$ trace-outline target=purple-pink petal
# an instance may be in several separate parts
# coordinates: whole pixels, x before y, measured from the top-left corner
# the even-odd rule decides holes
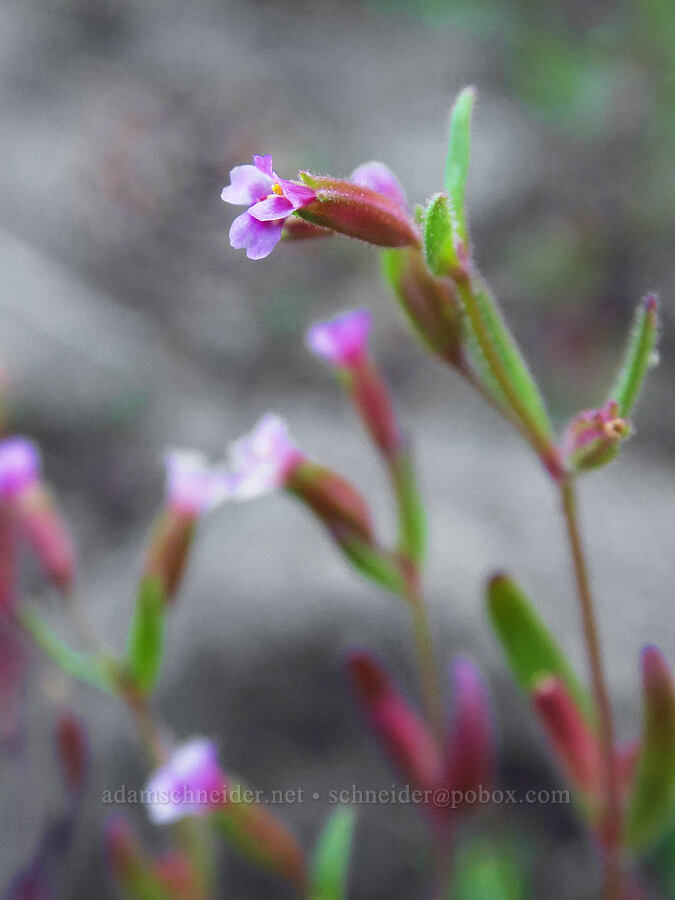
[[[11,437],[0,442],[0,499],[10,499],[35,482],[39,479],[41,466],[39,451],[35,445],[26,438],[18,437]]]
[[[249,210],[249,214],[259,221],[274,221],[286,219],[294,210],[292,202],[284,196],[272,194],[261,201],[251,206]]]
[[[275,174],[273,170],[273,160],[271,154],[266,154],[264,155],[254,155],[253,158],[255,167],[265,174],[271,179],[276,180]]]
[[[246,249],[248,259],[260,259],[266,257],[281,239],[283,221],[274,221],[262,222],[252,217],[247,210],[233,221],[229,234],[231,246],[235,249]]]
[[[232,169],[230,173],[231,184],[222,189],[221,196],[223,201],[236,205],[249,205],[257,202],[267,196],[270,192],[274,182],[272,177],[260,171],[258,167],[251,165],[241,165]]]
[[[224,802],[226,794],[226,778],[219,765],[217,750],[213,742],[198,737],[177,748],[166,763],[153,773],[146,786],[149,818],[156,824],[169,824],[186,816],[203,815],[209,812],[211,808]]]
[[[407,199],[403,188],[395,174],[384,163],[377,161],[370,161],[357,167],[349,178],[352,183],[369,188],[388,197],[396,204],[407,208]]]
[[[310,350],[335,365],[346,366],[356,363],[365,351],[372,323],[371,312],[362,308],[341,314],[328,321],[316,323],[309,329],[306,340]]]
[[[298,209],[311,203],[316,199],[316,194],[314,190],[304,185],[279,178],[278,183],[282,190],[284,195],[292,204],[294,209]]]

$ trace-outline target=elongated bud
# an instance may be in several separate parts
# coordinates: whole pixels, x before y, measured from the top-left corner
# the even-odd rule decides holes
[[[224,808],[214,813],[212,820],[223,836],[237,851],[256,865],[294,884],[304,896],[307,876],[305,859],[303,851],[294,835],[269,809],[252,798],[256,795],[240,783],[231,781],[228,787],[228,802]]]
[[[382,193],[368,186],[330,177],[313,175],[307,172],[300,172],[300,179],[315,192],[316,199],[297,211],[296,215],[312,223],[375,245],[387,247],[419,246],[420,236],[416,225],[409,211],[399,203],[395,202],[389,193]]]
[[[619,415],[619,407],[617,401],[608,401],[604,406],[598,409],[583,411],[573,418],[567,427],[563,438],[562,451],[564,463],[569,471],[584,471],[599,468],[614,459],[619,451],[620,445],[630,434],[630,424]]]
[[[631,791],[641,750],[641,742],[638,740],[632,740],[621,745],[617,748],[616,755],[616,767],[621,793],[624,799]]]
[[[610,396],[617,403],[619,414],[623,417],[628,417],[640,395],[646,375],[658,358],[656,348],[658,336],[658,301],[656,295],[648,294],[637,308],[623,360]]]
[[[453,662],[451,669],[454,698],[454,713],[448,739],[446,754],[447,785],[450,790],[460,792],[464,799],[481,787],[490,790],[494,783],[496,754],[493,715],[486,687],[477,668],[469,659],[458,657]]]
[[[123,815],[118,813],[111,817],[106,824],[104,832],[104,845],[107,864],[116,882],[130,900],[144,900],[151,897],[160,900],[168,900],[171,895],[167,893],[161,879],[154,870],[152,860],[146,855],[128,821]]]
[[[172,900],[201,900],[207,896],[200,882],[200,878],[195,876],[195,872],[188,858],[182,853],[175,851],[170,851],[158,859],[152,866],[153,873],[164,888]]]
[[[429,270],[422,253],[417,247],[384,251],[383,258],[384,272],[412,326],[425,345],[450,365],[459,366],[462,354],[462,325],[463,313],[452,282],[449,278],[434,277]]]
[[[403,778],[413,787],[422,790],[433,790],[442,784],[443,768],[442,754],[435,740],[419,717],[401,695],[388,673],[372,654],[366,651],[352,651],[347,658],[347,670],[357,697],[363,708],[367,723],[385,752]]]
[[[6,505],[0,504],[0,619],[9,615],[16,609],[17,601],[17,562],[18,538],[15,520],[10,509]]]
[[[88,776],[90,757],[90,749],[85,726],[81,718],[69,710],[62,713],[59,717],[56,724],[56,740],[58,752],[67,787],[74,794],[78,794],[84,787]]]
[[[314,462],[306,461],[297,465],[289,475],[285,488],[293,494],[312,510],[339,543],[345,537],[356,536],[369,544],[374,541],[370,511],[366,502],[359,493],[346,479],[324,466]]]
[[[288,241],[302,240],[334,236],[335,232],[333,230],[316,225],[295,215],[291,215],[285,221],[282,230],[281,236],[283,240]]]
[[[590,731],[581,713],[570,696],[562,681],[551,676],[546,676],[533,689],[533,702],[538,716],[562,769],[573,784],[589,800],[596,801],[603,784],[601,751],[596,737]]]
[[[340,315],[328,321],[316,323],[308,330],[307,341],[310,350],[327,361],[335,367],[344,386],[374,443],[386,458],[391,459],[401,446],[401,435],[387,387],[369,353],[368,339],[372,324],[372,316],[367,309],[358,309]]]
[[[33,443],[22,437],[13,437],[0,442],[0,500],[5,501],[14,512],[21,529],[32,545],[38,561],[50,583],[66,593],[71,589],[75,571],[75,559],[74,548],[66,526],[57,509],[50,494],[41,480],[41,464],[39,452]]]

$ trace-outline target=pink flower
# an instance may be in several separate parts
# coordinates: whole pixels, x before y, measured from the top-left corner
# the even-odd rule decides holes
[[[205,456],[197,451],[172,449],[165,452],[167,503],[172,510],[194,518],[227,499],[230,494],[230,479],[222,466],[211,466]]]
[[[7,500],[13,499],[18,494],[28,487],[37,483],[40,479],[41,467],[40,455],[36,446],[26,438],[18,437],[11,437],[0,441],[0,499]]]
[[[407,199],[403,188],[395,174],[383,162],[371,161],[362,164],[355,169],[349,179],[352,183],[370,189],[386,196],[395,203],[405,208],[407,207]]]
[[[284,486],[293,469],[306,458],[289,436],[285,422],[278,416],[268,413],[259,421],[250,434],[243,437],[232,444],[229,451],[232,482],[232,497],[240,500],[253,498]]]
[[[309,349],[317,355],[340,367],[350,367],[361,361],[367,350],[367,343],[372,324],[372,315],[367,309],[357,309],[339,315],[328,321],[315,323],[308,331],[306,339]]]
[[[224,201],[236,205],[246,205],[250,208],[234,220],[229,233],[231,246],[235,249],[246,249],[248,259],[266,258],[280,239],[284,222],[291,214],[317,199],[315,192],[306,186],[282,179],[273,171],[271,155],[253,157],[254,164],[234,167],[230,173],[231,184],[222,189],[221,197]]]
[[[213,741],[201,738],[195,738],[176,749],[167,762],[153,773],[146,786],[145,793],[149,817],[154,824],[169,824],[187,816],[196,816],[208,814],[212,807],[222,805],[226,798],[226,778],[218,763],[217,750]]]
[[[630,436],[630,424],[620,416],[617,401],[609,400],[602,408],[585,410],[577,414],[568,424],[565,430],[561,449],[565,463],[570,470],[586,470],[596,468],[605,464],[615,457],[619,450],[620,443]]]

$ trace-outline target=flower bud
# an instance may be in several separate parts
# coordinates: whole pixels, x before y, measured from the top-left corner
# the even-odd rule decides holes
[[[565,773],[580,792],[589,800],[597,802],[603,783],[602,756],[597,738],[589,729],[584,718],[561,681],[551,676],[546,676],[534,687],[533,700],[536,712],[560,764]]]
[[[452,662],[451,675],[454,688],[454,713],[447,743],[446,758],[447,786],[452,791],[459,791],[464,797],[482,787],[489,791],[494,783],[496,754],[493,715],[486,687],[477,668],[469,659],[458,657]]]
[[[56,724],[56,740],[58,753],[68,789],[74,794],[78,794],[83,788],[88,775],[89,767],[90,748],[84,723],[76,714],[69,710],[62,713],[59,717]]]
[[[0,504],[0,620],[12,614],[16,608],[17,600],[17,537],[14,518],[11,511],[7,506]]]
[[[387,247],[420,246],[419,231],[409,211],[399,203],[394,201],[389,192],[382,193],[368,186],[330,177],[313,175],[307,172],[300,172],[300,179],[316,193],[314,200],[296,211],[296,215],[312,223],[376,245]]]
[[[620,443],[630,435],[630,426],[626,419],[619,416],[619,407],[617,401],[608,401],[602,408],[582,411],[570,421],[564,433],[562,451],[565,464],[570,471],[582,471],[598,468],[609,462],[618,454]]]
[[[448,363],[458,367],[461,361],[463,332],[462,325],[463,314],[452,281],[448,278],[434,277],[429,270],[422,253],[418,248],[384,251],[384,272],[409,320],[420,338],[430,349]]]
[[[443,763],[438,745],[427,728],[400,693],[385,669],[373,655],[366,651],[352,651],[347,658],[347,668],[355,693],[363,708],[368,725],[400,774],[416,789],[432,791],[442,785]]]
[[[286,489],[308,506],[337,540],[354,535],[369,543],[373,541],[373,535],[370,511],[364,499],[348,481],[326,467],[314,462],[305,461],[296,466],[288,478]]]
[[[307,343],[311,351],[326,360],[338,370],[341,379],[374,443],[385,457],[391,459],[401,447],[401,434],[386,385],[368,352],[368,338],[372,323],[372,316],[367,309],[358,309],[337,316],[331,320],[314,324],[307,333]]]
[[[39,452],[33,443],[21,437],[13,437],[0,442],[0,500],[4,500],[13,511],[23,532],[29,540],[47,579],[56,587],[66,593],[71,589],[75,571],[75,557],[74,548],[67,529],[49,493],[41,480],[41,465]]]

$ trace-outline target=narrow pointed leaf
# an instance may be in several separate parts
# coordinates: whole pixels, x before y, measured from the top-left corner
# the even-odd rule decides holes
[[[460,850],[457,857],[450,891],[447,895],[448,900],[525,900],[529,895],[523,874],[514,854],[506,847],[496,845],[484,840],[478,840]]]
[[[643,653],[642,660],[644,691],[644,719],[642,748],[638,761],[633,790],[629,801],[626,828],[627,844],[634,850],[642,850],[660,838],[671,822],[675,820],[675,689],[671,673],[663,656],[656,647],[647,647]]]
[[[113,693],[114,683],[110,667],[105,659],[75,651],[55,633],[51,627],[32,609],[25,607],[18,612],[21,624],[40,648],[58,665],[71,676],[105,692]]]
[[[333,813],[324,827],[315,848],[312,865],[312,875],[310,896],[312,900],[347,900],[347,887],[355,821],[354,810],[347,808],[340,808]]]
[[[403,591],[403,579],[399,567],[391,555],[385,551],[370,544],[353,533],[340,538],[340,547],[354,568],[367,578],[392,593],[399,594]]]
[[[159,579],[147,577],[140,582],[136,604],[127,636],[126,662],[137,687],[144,692],[150,692],[159,678],[163,659],[166,607],[165,594]]]
[[[629,416],[641,392],[645,377],[653,361],[658,334],[658,309],[657,298],[650,294],[645,297],[637,309],[622,364],[609,397],[618,403],[620,416],[625,417]]]
[[[515,582],[505,575],[498,575],[491,580],[488,589],[488,611],[492,627],[501,645],[512,673],[522,689],[531,694],[543,677],[552,676],[560,680],[588,721],[592,721],[591,704],[587,693],[575,674],[562,649],[528,599]]]
[[[468,238],[465,205],[465,196],[470,160],[471,126],[471,117],[476,93],[474,87],[467,87],[459,95],[454,105],[451,117],[449,141],[444,180],[445,188],[450,198],[457,227],[457,232],[465,246],[468,246]]]

